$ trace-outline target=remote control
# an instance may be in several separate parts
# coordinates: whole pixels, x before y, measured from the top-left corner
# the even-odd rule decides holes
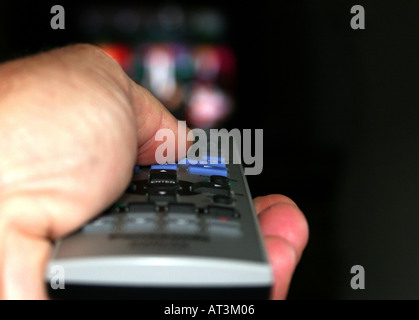
[[[67,299],[251,299],[268,299],[273,281],[271,267],[268,261],[251,196],[241,164],[225,163],[225,152],[237,152],[232,143],[228,150],[217,149],[217,154],[208,153],[204,163],[185,159],[177,163],[135,167],[132,180],[126,191],[113,206],[72,234],[56,242],[46,273],[46,284],[50,298]],[[57,278],[56,270],[62,270],[62,279]],[[57,288],[57,281],[63,281]]]

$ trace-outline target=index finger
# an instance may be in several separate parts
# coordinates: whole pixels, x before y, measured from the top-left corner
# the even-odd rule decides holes
[[[280,237],[287,241],[295,250],[298,257],[300,257],[307,243],[309,232],[307,220],[302,212],[298,207],[293,200],[283,195],[267,195],[269,196],[259,197],[254,199],[255,208],[258,215],[259,222],[264,236],[271,236]]]
[[[264,238],[270,262],[273,268],[274,282],[272,290],[272,299],[284,299],[286,297],[291,279],[297,264],[307,243],[308,237],[308,224],[302,212],[292,200],[282,195],[270,195],[268,196],[256,198],[254,202]]]

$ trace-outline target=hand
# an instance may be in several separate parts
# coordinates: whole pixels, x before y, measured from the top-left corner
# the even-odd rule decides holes
[[[150,164],[154,162],[155,151],[159,143],[154,141],[154,134],[163,127],[177,133],[177,120],[149,92],[129,79],[116,62],[95,46],[87,45],[74,45],[0,65],[0,193],[0,299],[47,299],[43,282],[45,269],[51,250],[51,240],[64,236],[82,225],[117,199],[124,190],[130,180],[134,164]],[[279,298],[283,297],[304,242],[295,238],[303,236],[290,227],[287,234],[282,233],[286,228],[270,229],[263,227],[268,236],[267,243],[276,275],[281,273],[274,291],[274,297]],[[262,226],[271,220],[279,222],[285,211],[279,205],[265,210],[260,214]],[[280,198],[270,197],[255,201],[261,211]],[[273,218],[269,218],[278,208],[280,212]],[[298,225],[290,218],[290,225]]]
[[[89,45],[74,45],[0,65],[0,281],[0,298],[21,299],[46,299],[43,280],[45,267],[51,250],[50,240],[60,237],[74,230],[115,201],[128,185],[134,164],[150,164],[154,162],[156,143],[153,138],[157,130],[164,128],[177,132],[177,121],[150,93],[130,80],[115,61],[97,47]]]
[[[275,282],[271,295],[271,299],[285,299],[287,295],[291,279],[294,271],[301,257],[303,251],[307,243],[309,231],[307,222],[303,214],[294,202],[290,199],[282,195],[267,195],[269,196],[259,197],[254,199],[254,204],[265,241],[268,254],[273,270]]]

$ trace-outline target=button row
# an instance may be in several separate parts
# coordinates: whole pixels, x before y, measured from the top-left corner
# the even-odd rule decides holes
[[[151,203],[141,202],[132,202],[125,206],[125,212],[136,213],[153,213],[157,212],[159,207]],[[167,207],[167,212],[175,214],[193,214],[197,213],[201,211],[192,203],[170,203]],[[230,218],[238,218],[238,214],[234,208],[217,206],[209,205],[206,211],[209,215],[218,216],[216,217],[223,216]]]
[[[175,202],[177,197],[178,181],[177,171],[169,169],[150,169],[147,190],[148,188],[148,200],[153,202],[158,201]],[[210,193],[214,195],[218,195],[228,197],[230,193],[229,181],[227,177],[218,171],[225,169],[220,169],[209,169],[215,175],[211,175],[209,182],[199,182],[192,184],[190,191],[196,193]],[[198,167],[192,166],[188,168],[190,170]],[[204,169],[208,171],[208,168]]]
[[[195,206],[192,204],[171,204],[169,207],[169,213],[163,217],[164,225],[165,230],[169,231],[185,233],[195,233],[201,230],[201,217],[195,214]],[[130,210],[134,209],[138,212],[130,212],[123,216],[122,225],[122,231],[127,232],[156,231],[159,225],[159,215],[157,215],[154,207],[147,203],[134,203],[129,205]],[[229,208],[210,207],[205,220],[209,233],[219,233],[232,236],[240,234],[240,225],[238,221],[234,219],[238,217],[233,209]],[[117,216],[106,216],[98,218],[84,227],[83,231],[89,233],[99,233],[115,231],[117,223]]]
[[[190,174],[199,175],[210,176],[215,175],[227,177],[228,173],[226,168],[225,159],[221,157],[216,157],[208,156],[204,162],[196,160],[183,159],[183,162],[188,165],[188,171]],[[177,171],[178,165],[174,163],[169,164],[153,165],[150,167],[151,171],[156,170],[166,170]],[[140,171],[140,166],[136,165],[134,168],[134,174],[138,174]]]
[[[189,214],[206,213],[210,216],[219,217],[225,217],[231,219],[235,218],[239,218],[239,215],[235,209],[230,207],[226,207],[211,205],[204,209],[200,209],[192,203],[169,203],[167,207],[167,214]],[[132,202],[128,204],[120,204],[113,207],[108,213],[118,212],[125,213],[140,213],[138,214],[147,213],[155,213],[159,211],[159,209],[165,209],[162,211],[166,211],[166,208],[156,205],[152,203],[142,202]],[[109,216],[109,218],[116,218],[113,216]]]

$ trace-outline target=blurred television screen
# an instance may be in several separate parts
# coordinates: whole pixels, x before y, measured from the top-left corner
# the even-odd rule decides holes
[[[83,8],[79,13],[78,26],[85,40],[100,46],[121,65],[121,66],[136,82],[149,90],[179,119],[187,121],[190,127],[215,128],[222,126],[232,115],[235,108],[235,91],[237,68],[237,59],[234,51],[228,42],[228,20],[220,9],[205,7],[186,8],[176,5],[148,7],[119,5],[117,6],[99,6]]]

